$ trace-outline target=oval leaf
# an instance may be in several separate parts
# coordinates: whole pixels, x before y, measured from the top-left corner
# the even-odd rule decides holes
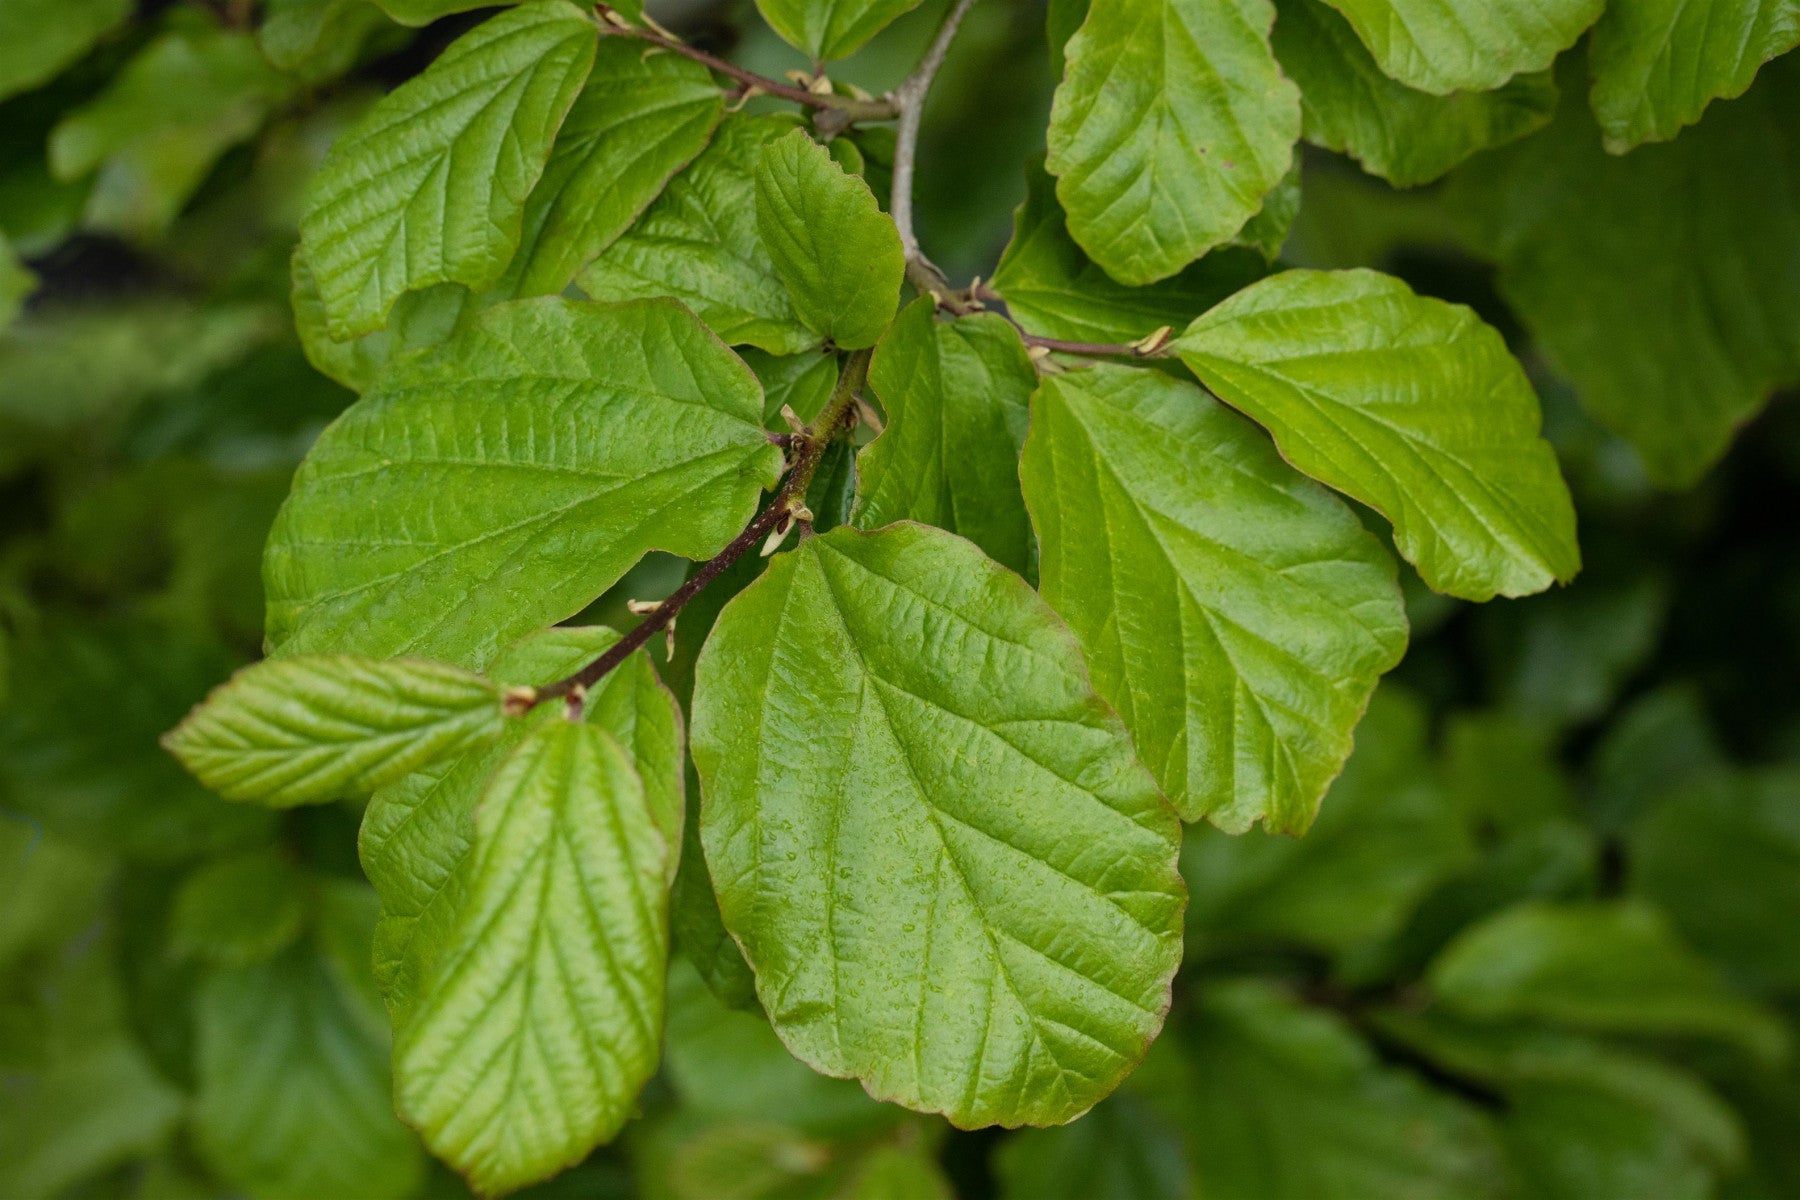
[[[1540,412],[1531,385],[1499,335],[1466,308],[1416,296],[1404,283],[1372,271],[1289,271],[1252,286],[1200,317],[1175,344],[1182,358],[1220,398],[1267,426],[1289,463],[1381,512],[1393,522],[1397,547],[1433,589],[1472,600],[1529,594],[1573,577],[1580,566],[1573,507],[1550,446],[1539,435]]]
[[[873,1096],[944,1114],[960,1126],[1067,1122],[1105,1095],[1133,1068],[1162,1024],[1178,959],[1184,889],[1174,869],[1180,829],[1111,711],[1092,692],[1073,640],[1037,594],[960,537],[903,523],[868,535],[842,527],[780,557],[722,613],[697,667],[692,754],[703,785],[701,832],[724,920],[752,963],[763,1005],[790,1051],[823,1073],[860,1078]]]
[[[1517,73],[1542,70],[1600,16],[1607,0],[1329,0],[1348,20],[1387,76],[1413,88],[1439,95],[1465,90],[1495,89]]]
[[[1260,819],[1272,830],[1301,834],[1310,826],[1326,789],[1350,753],[1353,732],[1380,675],[1397,664],[1407,642],[1407,625],[1392,558],[1339,499],[1285,465],[1261,431],[1184,381],[1150,370],[1103,366],[1047,378],[1033,400],[1032,430],[1022,466],[1026,495],[1042,540],[1041,589],[1082,640],[1099,692],[1122,713],[1141,755],[1184,816],[1240,833]]]
[[[203,783],[228,799],[256,801],[278,808],[369,792],[439,758],[450,756],[499,734],[503,720],[500,690],[484,677],[440,663],[412,660],[376,661],[346,654],[267,660],[243,669],[213,693],[164,739],[164,745]]]
[[[474,844],[455,930],[414,1018],[399,1034],[395,1055],[397,1104],[430,1146],[485,1195],[510,1191],[579,1161],[623,1126],[660,1058],[668,942],[666,868],[671,849],[651,817],[639,775],[611,735],[592,725],[553,719],[538,726],[499,768],[476,810]]]
[[[897,17],[918,6],[921,0],[757,0],[757,7],[767,22],[782,38],[814,60],[826,61],[848,57]]]
[[[881,210],[866,182],[844,172],[826,149],[798,129],[763,147],[756,171],[757,227],[802,322],[846,350],[873,346],[894,315],[905,270],[904,254],[896,226]]]
[[[414,653],[469,665],[486,664],[505,643],[579,612],[652,548],[701,559],[719,552],[753,515],[758,493],[778,479],[782,455],[763,435],[761,390],[751,372],[678,304],[665,300],[606,306],[546,298],[496,306],[439,349],[397,365],[315,443],[271,532],[265,563],[269,638],[285,654],[326,648],[382,655]]]

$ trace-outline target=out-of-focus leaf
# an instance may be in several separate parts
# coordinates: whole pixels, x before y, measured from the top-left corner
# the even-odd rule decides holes
[[[1497,711],[1458,715],[1448,725],[1445,736],[1445,774],[1452,798],[1468,819],[1502,831],[1526,828],[1573,815],[1573,789],[1555,756],[1555,737],[1542,725]]]
[[[1595,822],[1615,833],[1630,827],[1660,799],[1726,767],[1725,753],[1707,719],[1696,690],[1675,684],[1644,695],[1612,721],[1592,757],[1587,802]]]
[[[921,0],[757,0],[757,9],[782,38],[814,60],[832,60],[848,57],[897,17],[917,6]]]
[[[37,276],[22,264],[4,234],[0,231],[0,333],[4,333],[18,315],[26,300],[37,287]]]
[[[1026,1130],[1002,1143],[997,1156],[997,1170],[1006,1200],[1188,1200],[1190,1171],[1180,1135],[1129,1089],[1105,1101],[1076,1122],[1050,1129]]]
[[[97,904],[111,873],[108,860],[50,835],[31,823],[7,812],[0,812],[0,979],[11,977],[17,963],[50,947],[59,947],[95,921]]]
[[[258,963],[278,953],[301,935],[308,913],[307,880],[286,858],[274,850],[257,850],[216,860],[192,872],[177,891],[169,918],[169,940],[172,951],[234,968]]]
[[[382,29],[391,29],[379,8],[365,0],[265,0],[263,18],[257,30],[257,43],[271,64],[314,85],[332,80],[346,73],[356,62],[367,40]]]
[[[1599,717],[1654,648],[1662,630],[1669,592],[1667,582],[1658,576],[1646,575],[1618,582],[1596,578],[1580,588],[1535,598],[1525,603],[1484,609],[1476,619],[1500,705],[1520,718],[1557,727]]]
[[[0,5],[0,99],[37,87],[77,60],[132,12],[132,0],[8,0]]]
[[[1779,1058],[1787,1049],[1788,1034],[1772,1014],[1734,994],[1707,962],[1682,943],[1657,911],[1639,903],[1554,904],[1539,902],[1517,906],[1463,932],[1433,963],[1428,980],[1439,999],[1453,1012],[1482,1021],[1543,1021],[1595,1032],[1657,1036],[1700,1036],[1730,1043],[1763,1060]]]
[[[956,1193],[932,1157],[919,1149],[903,1149],[893,1145],[878,1148],[865,1157],[858,1167],[846,1193],[846,1200],[955,1200]]]
[[[1559,52],[1569,47],[1600,15],[1607,0],[1329,0],[1347,18],[1384,73],[1405,85],[1439,95],[1497,88],[1518,73],[1547,68]]]

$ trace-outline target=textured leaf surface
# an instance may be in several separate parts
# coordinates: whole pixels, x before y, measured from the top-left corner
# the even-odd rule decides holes
[[[1494,89],[1516,74],[1543,69],[1598,18],[1607,0],[1328,0],[1346,16],[1385,74],[1407,86],[1440,95],[1462,90]]]
[[[1095,5],[1067,48],[1067,73],[1055,93],[1048,136],[1048,170],[1058,178],[1057,191],[1074,238],[1114,279],[1139,286],[1169,277],[1233,235],[1263,208],[1264,198],[1287,173],[1301,128],[1299,91],[1283,77],[1267,42],[1275,8],[1266,0],[1121,0]]]
[[[397,1200],[418,1188],[423,1166],[416,1140],[394,1114],[389,1075],[387,1030],[378,1002],[356,978],[356,966],[333,953],[323,932],[256,966],[213,973],[202,986],[195,1005],[198,1045],[194,1130],[205,1162],[230,1185],[271,1200],[312,1200],[325,1194]],[[332,906],[333,919],[353,926],[340,934],[344,945],[366,946],[373,904],[349,902]],[[332,887],[367,894],[360,885],[337,884]]]
[[[795,122],[783,115],[752,116],[734,115],[722,121],[709,147],[665,189],[640,220],[577,279],[581,288],[596,299],[611,300],[672,296],[681,301],[727,343],[753,345],[772,354],[795,354],[818,345],[818,336],[802,324],[758,230],[755,173],[763,148],[795,128]]]
[[[1238,246],[1217,250],[1165,280],[1142,287],[1121,285],[1090,259],[1069,234],[1066,220],[1054,190],[1054,181],[1044,170],[1040,156],[1027,169],[1027,197],[1015,214],[1014,230],[991,283],[1004,299],[1009,313],[1033,334],[1068,340],[1119,344],[1137,341],[1166,326],[1178,330],[1231,294],[1267,273],[1260,255]]]
[[[676,54],[646,55],[643,45],[624,38],[601,39],[590,77],[562,125],[544,173],[525,204],[520,249],[500,286],[508,295],[558,295],[585,266],[610,246],[646,209],[672,177],[704,150],[723,111],[723,95],[706,67]]]
[[[1271,40],[1283,68],[1301,88],[1306,140],[1322,147],[1351,155],[1369,171],[1405,188],[1434,180],[1477,151],[1517,139],[1549,122],[1556,108],[1557,88],[1548,71],[1520,75],[1494,90],[1436,96],[1407,87],[1385,76],[1343,17],[1321,0],[1283,0]]]
[[[429,68],[382,100],[352,131],[334,145],[313,183],[301,234],[333,336],[342,341],[381,327],[393,302],[406,291],[451,281],[484,288],[501,275],[519,243],[523,208],[550,155],[554,138],[595,58],[596,30],[589,18],[566,0],[541,0],[491,18],[452,44]]]
[[[381,916],[374,933],[373,968],[397,1028],[404,1027],[458,915],[458,896],[451,882],[467,858],[474,831],[473,815],[485,785],[498,767],[539,723],[563,718],[552,704],[507,724],[498,743],[453,760],[444,760],[376,793],[365,812],[359,843],[362,866],[381,897]],[[660,685],[647,653],[639,651],[588,693],[586,720],[606,730],[629,755],[640,776],[653,820],[671,848],[681,843],[684,801],[680,716],[672,696]],[[574,627],[545,629],[505,649],[490,668],[492,677],[508,686],[539,686],[570,675],[613,645],[620,635],[606,627]]]
[[[9,0],[0,6],[0,99],[31,89],[48,80],[86,53],[93,45],[131,12],[131,0]]]
[[[1202,316],[1177,343],[1182,358],[1218,396],[1269,428],[1286,459],[1302,471],[1375,508],[1394,522],[1396,545],[1431,587],[1469,599],[1530,594],[1574,575],[1579,566],[1572,504],[1550,446],[1538,436],[1540,412],[1530,384],[1498,333],[1465,308],[1417,296],[1401,282],[1373,271],[1290,271],[1254,285]]]
[[[999,315],[981,314],[946,322],[936,321],[929,297],[911,303],[880,342],[868,378],[886,413],[885,431],[858,456],[855,523],[866,530],[909,518],[963,535],[1001,564],[1024,574],[1034,555],[1031,529],[1019,485],[1018,454],[1025,437],[1029,398],[1037,382],[1037,373],[1016,330]]]
[[[228,799],[257,801],[278,807],[321,802],[375,790],[436,759],[452,755],[499,734],[502,722],[499,689],[482,676],[438,663],[415,660],[371,660],[344,654],[268,660],[242,669],[165,737],[165,744],[202,782]]]
[[[873,346],[894,315],[906,264],[897,229],[862,180],[843,171],[825,148],[798,129],[763,147],[755,172],[757,227],[803,324],[845,350]]]
[[[1186,819],[1207,818],[1236,833],[1261,820],[1273,831],[1304,833],[1351,750],[1352,734],[1380,674],[1397,664],[1406,644],[1407,626],[1392,558],[1340,499],[1283,463],[1262,431],[1191,384],[1151,370],[1101,366],[1046,378],[1033,400],[1031,431],[1022,468],[1026,494],[1042,543],[1041,590],[1082,641],[1097,689],[1122,715],[1141,756]]]
[[[595,725],[553,719],[539,725],[498,769],[476,810],[474,842],[455,928],[418,1009],[397,1040],[397,1103],[433,1148],[485,1194],[509,1191],[579,1161],[622,1127],[659,1059],[668,943],[666,870],[672,849],[652,818],[640,778],[620,745]]]
[[[1563,106],[1550,130],[1475,161],[1453,178],[1454,200],[1469,215],[1478,246],[1501,265],[1499,289],[1555,365],[1576,385],[1583,407],[1638,448],[1653,479],[1666,486],[1690,485],[1722,456],[1737,428],[1760,410],[1774,388],[1800,379],[1800,276],[1790,266],[1800,255],[1800,122],[1800,60],[1785,58],[1770,64],[1748,96],[1717,106],[1698,127],[1668,145],[1645,146],[1622,158],[1605,153],[1574,79],[1565,78]]]
[[[1609,150],[1619,154],[1645,141],[1669,141],[1685,126],[1695,123],[1713,99],[1737,97],[1747,90],[1763,63],[1800,45],[1800,0],[1610,0],[1590,43],[1591,101]]]
[[[1131,754],[1124,728],[1090,689],[1073,640],[1035,593],[959,537],[905,523],[871,534],[840,528],[780,557],[723,612],[697,668],[692,753],[703,784],[702,835],[725,922],[747,952],[766,1011],[792,1052],[826,1074],[859,1077],[872,1095],[947,1115],[960,1126],[1063,1122],[1087,1110],[1133,1067],[1162,1023],[1177,962],[1183,890],[1172,866],[1180,835],[1174,815]]]
[[[1621,1035],[1706,1036],[1732,1042],[1761,1057],[1778,1059],[1787,1046],[1787,1033],[1773,1015],[1733,995],[1708,963],[1679,941],[1658,912],[1637,902],[1576,905],[1530,904],[1517,906],[1463,932],[1433,964],[1428,978],[1437,996],[1454,1012],[1489,1021],[1538,1021]]]
[[[787,42],[816,60],[832,60],[847,57],[897,17],[916,7],[921,0],[757,0],[757,8],[771,27]]]
[[[331,649],[380,655],[410,653],[470,665],[485,664],[501,645],[578,612],[653,547],[696,559],[715,555],[751,518],[759,491],[777,479],[781,453],[763,437],[761,390],[749,370],[675,302],[662,301],[605,306],[546,298],[497,306],[438,350],[399,365],[320,437],[302,466],[273,530],[265,565],[270,641],[286,654]]]

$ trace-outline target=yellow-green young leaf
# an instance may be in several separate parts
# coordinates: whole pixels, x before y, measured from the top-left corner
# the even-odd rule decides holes
[[[437,350],[390,366],[380,383],[322,434],[303,464],[272,531],[264,566],[270,642],[285,654],[332,650],[380,655],[414,654],[475,667],[489,662],[501,646],[579,612],[652,548],[702,560],[720,551],[753,516],[759,492],[779,478],[781,454],[761,429],[762,395],[754,374],[677,303],[667,300],[610,305],[542,298],[495,306]]]
[[[455,1167],[484,1195],[510,1191],[573,1164],[616,1134],[632,1114],[637,1092],[654,1072],[660,1057],[668,944],[666,869],[672,850],[652,818],[638,774],[613,738],[595,725],[553,719],[538,726],[497,770],[476,811],[474,840],[454,929],[412,1021],[399,1033],[395,1057],[398,1106],[437,1154]]]
[[[1081,638],[1098,692],[1120,711],[1142,757],[1183,816],[1240,833],[1259,820],[1275,832],[1304,833],[1351,750],[1352,734],[1380,674],[1397,664],[1406,644],[1407,626],[1392,558],[1341,500],[1283,463],[1264,434],[1190,383],[1150,370],[1104,365],[1047,378],[1036,394],[1021,475],[1041,541],[1041,591]]]
[[[1301,129],[1300,92],[1282,76],[1267,39],[1276,12],[1269,0],[1117,0],[1092,5],[1085,23],[1067,45],[1067,73],[1055,93],[1049,128],[1047,164],[1076,242],[1115,279],[1131,286],[1167,278],[1233,236],[1263,208],[1265,197],[1287,174]]]
[[[0,3],[0,100],[48,81],[79,58],[132,12],[132,0],[5,0]]]
[[[846,58],[897,17],[916,7],[921,0],[757,0],[757,6],[766,21],[783,39],[816,61]]]
[[[591,75],[558,134],[549,162],[526,204],[520,250],[499,286],[504,293],[518,296],[558,294],[637,219],[673,176],[705,148],[724,109],[723,93],[704,66],[682,56],[667,53],[646,55],[644,45],[627,38],[602,39]]]
[[[757,227],[800,318],[810,329],[845,349],[872,347],[893,317],[906,265],[897,227],[882,211],[865,182],[844,172],[826,149],[797,129],[763,147],[755,173]]]
[[[396,1028],[404,1028],[458,915],[458,899],[453,881],[467,857],[474,829],[473,814],[482,792],[496,768],[540,722],[562,719],[560,707],[551,703],[507,725],[496,744],[431,765],[374,794],[365,812],[359,843],[362,866],[381,897],[381,916],[374,933],[373,966]],[[634,654],[588,692],[585,720],[606,730],[626,750],[641,776],[652,817],[671,848],[681,843],[684,819],[684,762],[680,713],[673,696],[660,684],[646,651]],[[552,627],[504,649],[489,671],[504,686],[547,684],[575,672],[616,643],[619,635],[609,628],[595,627]]]
[[[228,799],[259,802],[275,807],[322,802],[371,791],[437,759],[452,755],[498,735],[503,722],[500,689],[484,677],[444,664],[419,660],[377,660],[348,655],[324,655],[265,660],[240,670],[164,737],[164,745],[204,784]]]
[[[1027,197],[1015,213],[1014,230],[990,284],[1004,299],[1009,314],[1032,334],[1066,340],[1121,344],[1143,339],[1163,327],[1182,329],[1207,309],[1268,273],[1262,254],[1243,247],[1221,247],[1168,279],[1143,287],[1128,287],[1116,281],[1086,255],[1071,236],[1041,155],[1027,167]]]
[[[577,278],[580,288],[598,300],[619,300],[671,296],[681,301],[727,343],[754,345],[772,354],[794,354],[818,346],[819,338],[797,317],[792,300],[758,232],[755,174],[763,147],[796,127],[795,120],[785,113],[756,116],[732,115],[721,123],[710,146],[668,186],[637,223]]]
[[[1499,86],[1516,74],[1544,69],[1599,17],[1608,0],[1327,0],[1346,16],[1385,74],[1410,87],[1442,96],[1461,90],[1488,90]]]
[[[1176,343],[1181,357],[1218,397],[1267,426],[1286,459],[1301,471],[1373,507],[1393,522],[1397,547],[1432,589],[1473,600],[1529,594],[1573,577],[1580,565],[1572,503],[1551,447],[1539,435],[1540,411],[1530,384],[1498,333],[1464,307],[1417,296],[1402,282],[1373,271],[1287,271],[1244,290],[1198,319]]]
[[[314,181],[300,232],[333,338],[345,340],[381,327],[394,300],[407,291],[449,281],[480,289],[498,280],[519,244],[523,208],[550,155],[554,137],[585,79],[595,54],[596,29],[589,17],[567,0],[540,0],[493,17],[453,43],[430,67],[385,98],[331,150]]]
[[[1282,66],[1302,90],[1305,136],[1310,143],[1355,157],[1366,170],[1404,188],[1431,181],[1480,150],[1516,139],[1548,123],[1556,108],[1557,88],[1548,71],[1519,75],[1495,90],[1437,97],[1386,78],[1343,17],[1321,0],[1279,0],[1280,15],[1271,40]]]
[[[754,968],[762,1004],[791,1052],[825,1074],[859,1078],[872,1095],[947,1116],[960,1127],[1060,1123],[1080,1115],[1130,1073],[1163,1023],[1180,948],[1183,887],[1173,867],[1180,837],[1177,819],[1133,754],[1123,725],[1091,689],[1075,641],[1036,593],[961,537],[905,522],[870,534],[841,527],[781,556],[722,612],[697,666],[691,751],[703,785],[701,834],[725,922]]]
[[[1800,45],[1800,0],[1611,0],[1595,28],[1589,51],[1593,84],[1590,98],[1610,152],[1620,154],[1645,141],[1670,141],[1684,126],[1695,123],[1713,99],[1737,97],[1747,90],[1762,64]]]
[[[1018,454],[1025,438],[1029,399],[1038,375],[1017,332],[1010,323],[995,314],[978,314],[947,322],[936,321],[932,298],[924,297],[911,304],[878,343],[868,378],[886,413],[885,431],[858,456],[854,524],[866,530],[909,518],[966,536],[997,562],[1024,574],[1033,558],[1031,527],[1019,486]]]

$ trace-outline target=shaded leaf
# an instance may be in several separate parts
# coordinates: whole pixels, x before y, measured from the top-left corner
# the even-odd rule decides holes
[[[273,956],[301,936],[309,912],[305,877],[277,851],[257,850],[212,861],[189,875],[176,892],[169,916],[169,943],[175,953],[235,967],[248,966]]]
[[[37,87],[77,60],[132,12],[132,0],[9,0],[0,7],[0,99]]]
[[[921,0],[757,0],[757,8],[768,23],[782,38],[814,60],[832,60],[848,57],[894,19],[917,6]]]

